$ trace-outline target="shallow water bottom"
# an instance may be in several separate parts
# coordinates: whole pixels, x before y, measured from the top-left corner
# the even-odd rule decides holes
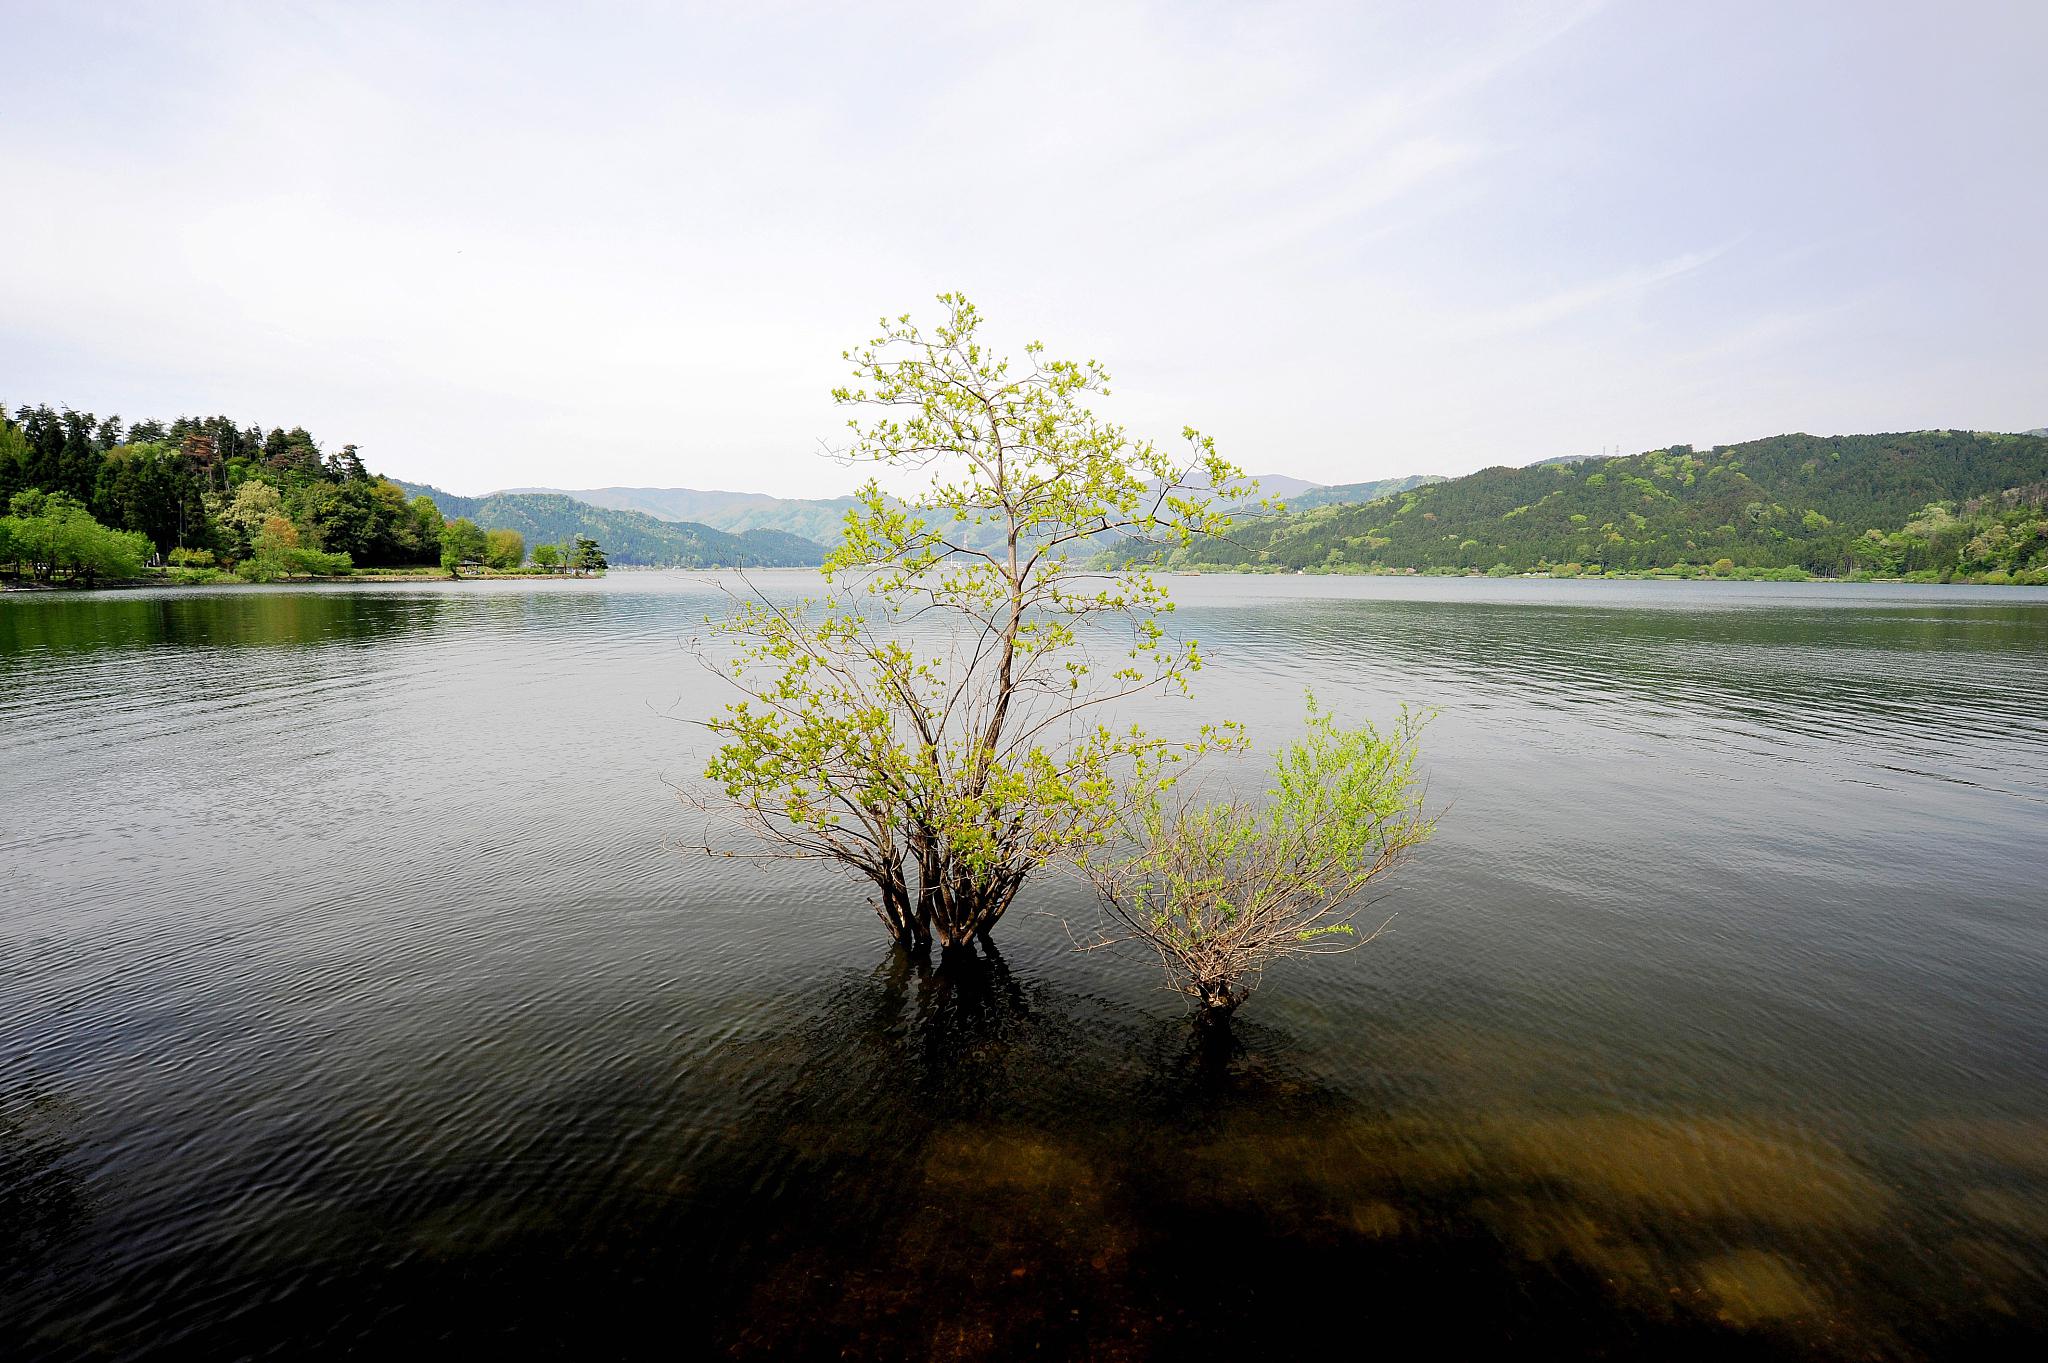
[[[1328,1346],[1616,1357],[2029,1357],[2048,1330],[2040,1247],[2048,1201],[2048,1124],[1948,1120],[1901,1131],[1902,1156],[1976,1162],[1978,1181],[1957,1187],[1947,1227],[1896,1192],[1881,1153],[1763,1114],[1602,1110],[1389,1090],[1386,1106],[1335,1090],[1296,1057],[1289,1035],[1245,1017],[1224,1034],[1141,1016],[1015,973],[999,959],[941,973],[891,954],[869,973],[851,972],[686,1067],[653,1052],[626,1058],[532,1111],[495,1116],[489,1134],[391,1125],[405,1173],[343,1161],[247,1196],[79,1298],[46,1277],[42,1310],[0,1332],[21,1356],[294,1356],[405,1351],[427,1342],[587,1357],[674,1353],[783,1358],[1171,1358],[1212,1351],[1273,1357]],[[23,1200],[30,1152],[62,1156],[62,1114],[14,1107],[12,1233],[61,1245],[65,1219],[91,1213],[56,1179]]]

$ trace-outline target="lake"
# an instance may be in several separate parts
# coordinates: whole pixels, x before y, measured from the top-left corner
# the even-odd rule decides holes
[[[1934,587],[1257,577],[1169,579],[1209,658],[1192,703],[1147,707],[1158,723],[1241,717],[1268,741],[1297,732],[1305,689],[1348,719],[1433,706],[1423,752],[1440,833],[1386,885],[1393,928],[1361,952],[1276,967],[1222,1043],[1199,1041],[1150,957],[1075,950],[1095,911],[1077,885],[1052,878],[1026,892],[983,969],[936,976],[892,955],[859,891],[814,869],[701,856],[702,822],[679,802],[707,748],[689,721],[722,701],[686,641],[723,598],[703,575],[619,572],[605,581],[12,595],[0,607],[0,1354],[28,1358],[389,1354],[426,1341],[460,1351],[894,1358],[1293,1356],[1334,1332],[1347,1352],[1672,1357],[2041,1357],[2048,1318],[2048,592]]]

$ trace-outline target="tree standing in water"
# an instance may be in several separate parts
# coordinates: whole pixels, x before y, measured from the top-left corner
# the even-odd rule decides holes
[[[1284,957],[1348,951],[1373,940],[1387,924],[1362,935],[1355,924],[1367,887],[1433,833],[1416,767],[1420,719],[1404,709],[1396,726],[1384,733],[1370,723],[1345,728],[1310,700],[1306,734],[1278,754],[1264,803],[1149,800],[1138,809],[1117,852],[1088,859],[1084,867],[1114,925],[1106,941],[1140,941],[1155,950],[1172,986],[1196,1001],[1201,1019],[1227,1019],[1253,991],[1269,964]]]
[[[710,660],[743,694],[707,725],[723,742],[706,769],[730,807],[777,855],[828,860],[872,884],[874,907],[894,942],[911,949],[964,947],[987,938],[1033,870],[1101,843],[1171,783],[1179,762],[1242,740],[1236,725],[1208,726],[1178,739],[1107,721],[1100,707],[1150,690],[1184,690],[1201,662],[1195,641],[1169,639],[1160,622],[1173,603],[1148,571],[1088,572],[1069,557],[1118,540],[1173,546],[1229,527],[1209,493],[1243,476],[1192,428],[1172,452],[1098,419],[1081,401],[1109,389],[1099,364],[1046,359],[1035,342],[1015,369],[978,340],[981,316],[963,296],[942,294],[943,321],[928,335],[903,315],[866,346],[845,353],[857,382],[834,391],[835,402],[857,409],[847,461],[930,481],[905,496],[871,476],[847,516],[843,543],[823,564],[824,593],[791,606],[745,598],[713,631],[728,642]]]

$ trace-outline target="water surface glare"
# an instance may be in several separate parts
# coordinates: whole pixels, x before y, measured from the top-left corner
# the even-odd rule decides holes
[[[703,831],[666,784],[692,781],[720,693],[685,645],[724,597],[703,576],[620,572],[604,582],[7,595],[0,613],[0,1356],[38,1358],[382,1356],[424,1344],[600,1357],[661,1353],[873,1358],[1293,1356],[1327,1335],[1457,1356],[2039,1358],[2048,1327],[2048,594],[2012,589],[1305,578],[1176,578],[1177,622],[1209,655],[1194,700],[1142,707],[1160,725],[1241,717],[1269,740],[1293,733],[1305,690],[1348,717],[1434,706],[1424,754],[1441,834],[1391,885],[1395,928],[1364,952],[1274,971],[1224,1047],[1197,1043],[1148,960],[1071,950],[1091,906],[1056,878],[1029,891],[983,971],[940,978],[888,954],[858,892],[810,868],[713,860],[679,849]]]

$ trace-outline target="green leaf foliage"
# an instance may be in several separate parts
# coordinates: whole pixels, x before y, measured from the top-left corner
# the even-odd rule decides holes
[[[44,583],[67,579],[87,586],[101,580],[139,577],[154,548],[143,534],[112,529],[99,523],[78,499],[64,492],[48,493],[32,489],[18,492],[10,500],[10,515],[0,518],[0,560]]]
[[[441,534],[440,564],[452,576],[460,576],[460,570],[465,564],[481,567],[488,550],[487,538],[484,531],[467,517],[458,517],[444,523]]]

